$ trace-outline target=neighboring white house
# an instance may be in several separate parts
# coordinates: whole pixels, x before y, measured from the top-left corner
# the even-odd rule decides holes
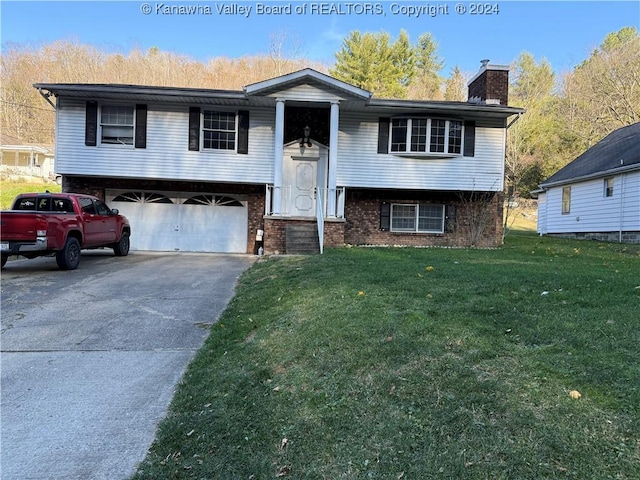
[[[10,174],[39,177],[50,179],[55,179],[55,172],[53,146],[49,146],[24,142],[17,138],[2,132],[0,135],[0,166],[2,171]]]
[[[555,235],[577,238],[592,239],[630,243],[640,243],[640,122],[620,129],[613,132],[542,183],[538,192],[538,233],[542,235]]]
[[[502,241],[502,198],[506,132],[509,118],[524,110],[508,106],[508,68],[485,63],[469,85],[469,102],[451,102],[375,99],[369,92],[308,68],[247,86],[240,91],[102,84],[34,84],[45,98],[55,97],[57,171],[63,175],[63,190],[97,194],[129,217],[132,224],[131,249],[166,251],[255,252],[260,244],[266,253],[299,251],[301,230],[312,229],[316,251],[327,245],[361,244],[384,245],[499,245]],[[477,199],[488,214],[487,225],[473,229],[470,199]]]

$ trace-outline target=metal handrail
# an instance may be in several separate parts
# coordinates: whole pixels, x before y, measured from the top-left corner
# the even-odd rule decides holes
[[[316,189],[316,215],[318,234],[320,255],[323,253],[324,231],[324,208],[323,210],[324,202],[323,189]]]

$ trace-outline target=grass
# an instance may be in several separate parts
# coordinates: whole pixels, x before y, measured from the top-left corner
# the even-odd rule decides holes
[[[31,192],[44,192],[48,190],[52,192],[61,192],[61,186],[53,183],[48,183],[32,181],[16,180],[2,180],[0,183],[0,210],[10,209],[12,205],[12,202],[17,194]]]
[[[351,248],[327,250],[323,256],[264,258],[240,278],[237,293],[185,375],[145,461],[140,466],[134,479],[459,479],[640,478],[640,247],[562,240],[512,233],[503,248],[492,250]]]

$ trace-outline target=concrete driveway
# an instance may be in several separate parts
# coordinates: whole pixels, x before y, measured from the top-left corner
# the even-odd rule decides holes
[[[80,267],[73,271],[59,271],[53,258],[10,261],[1,274],[1,464],[1,479],[6,480],[47,479],[118,480],[130,477],[152,443],[158,423],[165,415],[175,387],[186,367],[209,333],[208,327],[216,320],[232,297],[238,276],[253,263],[255,257],[242,255],[133,253],[126,257],[115,257],[111,251],[84,251]]]

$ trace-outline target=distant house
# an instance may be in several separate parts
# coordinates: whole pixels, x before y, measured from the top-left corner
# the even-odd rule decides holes
[[[33,176],[47,178],[54,178],[54,159],[53,146],[28,143],[5,133],[0,133],[0,165],[3,171],[12,174]]]
[[[508,119],[524,110],[508,106],[508,67],[485,63],[469,85],[469,102],[416,101],[373,98],[372,93],[308,68],[250,85],[239,91],[124,85],[78,84],[34,84],[44,97],[56,97],[56,145],[57,171],[63,175],[63,190],[94,193],[128,216],[132,224],[132,250],[223,252],[253,253],[261,245],[266,253],[289,253],[347,244],[426,246],[499,245],[502,241],[502,214],[505,143]],[[483,208],[485,224],[476,238],[472,238],[475,207]]]
[[[640,243],[640,122],[620,129],[613,132],[542,183],[538,192],[538,233],[542,235],[553,235],[585,239],[593,239],[629,243]]]

